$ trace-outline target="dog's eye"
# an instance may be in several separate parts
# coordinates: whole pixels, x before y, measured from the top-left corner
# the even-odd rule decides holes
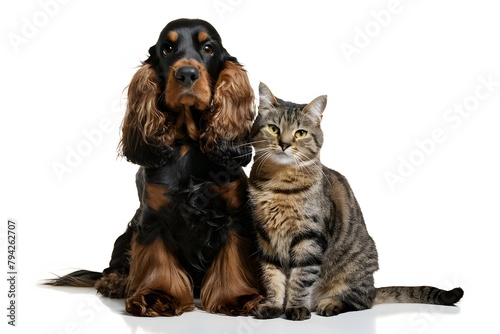
[[[213,46],[209,44],[207,44],[203,46],[203,52],[207,55],[212,55],[214,52]]]
[[[174,49],[172,45],[168,44],[164,44],[162,48],[162,52],[163,56],[167,56],[167,55],[172,53]]]

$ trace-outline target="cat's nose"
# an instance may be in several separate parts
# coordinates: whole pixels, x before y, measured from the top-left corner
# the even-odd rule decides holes
[[[281,142],[279,144],[283,151],[284,151],[289,147],[292,145],[289,143],[279,141]]]

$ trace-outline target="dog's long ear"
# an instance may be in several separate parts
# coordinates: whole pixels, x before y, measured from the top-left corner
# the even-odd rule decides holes
[[[247,75],[241,64],[238,63],[235,58],[228,58],[231,60],[226,60],[223,68],[219,75],[214,88],[214,96],[211,112],[204,114],[205,127],[200,137],[202,150],[215,162],[225,165],[232,161],[244,166],[250,162],[252,153],[251,145],[248,143],[253,119],[255,115],[254,94]]]
[[[128,161],[132,162],[139,165],[151,167],[158,167],[165,163],[167,157],[174,138],[171,123],[167,118],[166,114],[161,112],[158,107],[158,102],[161,90],[156,69],[157,58],[155,50],[155,45],[149,49],[150,54],[149,58],[145,61],[133,77],[128,88],[128,97],[126,113],[122,125],[122,135],[119,147],[120,154],[126,157]]]

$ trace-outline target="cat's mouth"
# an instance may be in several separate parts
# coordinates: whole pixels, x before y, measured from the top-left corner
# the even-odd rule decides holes
[[[295,161],[293,156],[288,151],[278,150],[273,154],[273,159],[275,163],[282,165],[287,165],[295,163],[293,162]]]

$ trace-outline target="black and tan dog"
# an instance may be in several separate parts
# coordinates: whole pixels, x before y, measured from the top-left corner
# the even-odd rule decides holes
[[[121,152],[128,160],[141,166],[136,177],[140,206],[124,234],[116,240],[109,268],[102,272],[78,271],[51,281],[51,285],[94,286],[102,295],[114,298],[126,298],[125,304],[127,312],[139,316],[179,315],[194,308],[194,297],[199,294],[202,308],[209,312],[236,315],[250,314],[261,299],[256,274],[251,261],[251,239],[252,224],[247,205],[247,180],[242,167],[250,161],[252,152],[248,141],[254,113],[254,95],[246,73],[236,59],[226,51],[216,30],[208,23],[201,20],[180,19],[171,22],[163,29],[156,44],[149,49],[149,57],[134,75],[128,89],[128,105],[122,128]]]

